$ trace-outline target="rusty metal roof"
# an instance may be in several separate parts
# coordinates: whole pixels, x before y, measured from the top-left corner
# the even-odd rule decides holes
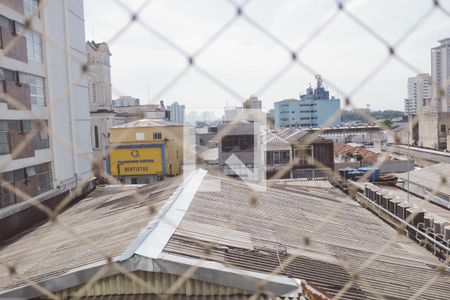
[[[190,178],[180,188],[178,178],[133,190],[117,187],[101,188],[59,216],[59,223],[43,225],[0,250],[0,258],[3,266],[14,265],[18,274],[57,290],[56,282],[78,270],[94,265],[105,265],[107,257],[120,257],[128,253],[129,266],[152,265],[156,272],[183,272],[193,265],[199,266],[192,279],[248,290],[252,281],[273,278],[270,284],[282,296],[291,290],[295,278],[303,280],[329,294],[334,295],[351,280],[353,270],[373,256],[374,261],[358,275],[356,283],[342,296],[346,299],[403,299],[411,297],[431,278],[436,276],[436,280],[421,296],[425,299],[447,299],[450,292],[447,272],[438,271],[438,259],[406,237],[398,236],[396,231],[337,189],[308,189],[291,186],[270,187],[262,191],[251,190],[244,182],[210,174]],[[159,226],[170,213],[179,213],[180,208],[185,211],[180,223],[175,225],[174,233],[164,243],[162,253],[156,258],[137,253],[144,244],[152,246],[151,234],[139,242],[140,232],[152,226]],[[9,276],[7,267],[0,269],[0,292],[28,284],[21,276]],[[175,201],[163,217],[159,214],[174,197]],[[377,254],[390,240],[394,240],[392,246]],[[220,182],[217,189],[208,188],[212,181]],[[156,215],[149,209],[149,205],[156,209],[161,208]],[[84,243],[80,236],[90,240],[92,244]],[[139,200],[132,195],[137,192],[141,195]],[[277,269],[280,276],[270,276]],[[74,236],[67,228],[79,234]],[[184,199],[189,203],[176,202]],[[291,258],[291,264],[284,263]],[[193,184],[199,187],[192,189]]]
[[[195,258],[201,258],[209,255],[211,260],[218,261],[234,268],[270,273],[277,269],[290,255],[295,255],[292,263],[284,267],[281,274],[303,279],[332,294],[336,294],[351,278],[351,272],[367,260],[392,239],[397,239],[392,246],[378,256],[370,266],[360,274],[358,282],[344,295],[344,299],[377,299],[381,297],[392,299],[405,299],[411,297],[426,281],[434,276],[438,276],[437,281],[421,296],[425,299],[448,299],[450,288],[448,273],[441,277],[436,269],[439,260],[404,236],[397,237],[397,231],[336,189],[308,190],[291,187],[283,187],[269,188],[260,194],[251,191],[245,184],[239,181],[208,175],[207,179],[221,180],[221,190],[214,192],[197,192],[186,215],[165,248],[163,252]],[[210,237],[198,235],[193,238],[187,237],[185,233],[191,226],[192,221],[199,227],[204,223],[204,228],[222,228],[223,234],[229,229],[234,232],[235,240],[221,239],[220,232],[216,232],[217,240],[212,241]],[[246,242],[243,246],[236,246],[244,237],[249,235],[254,249],[249,250]],[[325,218],[336,208],[338,212],[328,220]],[[315,228],[325,221],[325,225]]]
[[[8,271],[4,266],[14,265],[18,274],[23,274],[33,281],[38,282],[64,274],[71,270],[95,263],[105,262],[108,257],[114,257],[122,254],[136,238],[138,234],[154,216],[149,210],[149,204],[156,210],[165,202],[176,189],[180,181],[177,177],[166,181],[143,187],[120,186],[100,187],[86,198],[59,215],[57,223],[47,223],[37,228],[0,250],[0,292],[27,284],[20,276],[9,276]]]

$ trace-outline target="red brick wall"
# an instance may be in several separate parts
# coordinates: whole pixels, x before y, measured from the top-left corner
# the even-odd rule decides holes
[[[8,109],[15,110],[31,110],[31,106],[30,91],[29,85],[22,83],[18,86],[16,82],[9,81],[5,81],[6,101],[8,105]]]
[[[10,28],[0,27],[1,34],[3,46],[5,52],[5,56],[14,59],[27,63],[28,62],[27,53],[27,45],[26,38],[20,34],[15,35],[8,29]],[[8,44],[13,43],[10,45]]]

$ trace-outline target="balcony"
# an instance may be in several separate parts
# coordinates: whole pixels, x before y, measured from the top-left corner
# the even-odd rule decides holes
[[[6,6],[10,8],[23,15],[24,13],[24,9],[23,0],[2,0],[1,3]]]
[[[28,142],[24,142],[24,144],[20,144],[26,139],[28,139],[28,136],[32,133],[30,132],[24,132],[16,130],[11,130],[9,133],[10,144],[11,146],[11,151],[12,159],[20,159],[24,158],[33,157],[35,156],[35,151],[34,146],[32,140]],[[20,146],[21,148],[18,152],[17,150]]]
[[[3,83],[3,88],[4,92],[1,96],[0,101],[2,102],[6,102],[8,109],[13,110],[31,110],[30,88],[28,84],[12,82],[14,81],[4,80]]]
[[[28,64],[27,48],[27,44],[25,36],[19,35],[21,34],[14,33],[8,28],[4,27],[0,27],[1,46],[5,52],[5,56]]]

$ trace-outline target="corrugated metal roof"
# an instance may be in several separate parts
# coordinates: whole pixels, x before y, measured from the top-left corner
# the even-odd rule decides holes
[[[266,139],[265,143],[268,145],[290,145],[290,143],[284,139],[277,135],[272,133],[267,133]]]
[[[380,219],[336,189],[307,189],[290,186],[269,187],[264,191],[254,191],[241,181],[208,174],[203,180],[180,224],[165,246],[162,254],[157,260],[146,262],[155,267],[160,260],[167,262],[168,256],[191,263],[187,267],[201,262],[222,268],[216,274],[215,280],[225,280],[241,272],[251,272],[262,275],[270,274],[293,254],[292,262],[280,269],[284,279],[290,277],[302,279],[331,294],[335,294],[350,280],[352,272],[370,258],[375,258],[371,265],[359,274],[358,281],[343,295],[343,299],[376,299],[382,297],[390,299],[405,299],[411,297],[427,280],[436,277],[436,282],[423,292],[422,299],[447,299],[450,292],[448,273],[437,271],[438,261],[433,255],[405,237],[397,235],[397,231],[384,223]],[[17,272],[37,282],[51,278],[59,278],[76,269],[82,269],[88,265],[105,263],[106,257],[118,257],[134,242],[141,229],[146,229],[154,215],[149,214],[148,204],[158,208],[170,197],[178,184],[177,178],[138,189],[143,199],[134,199],[132,190],[122,191],[120,187],[97,191],[90,197],[81,201],[60,216],[60,222],[93,243],[87,244],[77,236],[69,234],[60,224],[47,224],[38,228],[0,250],[0,257],[3,265],[16,265]],[[0,291],[28,284],[21,276],[11,276],[4,267],[0,272]],[[220,181],[220,190],[205,192],[210,181]],[[390,248],[375,256],[392,239],[396,240]],[[211,270],[199,267],[205,279]],[[140,259],[137,254],[131,258]],[[158,224],[158,220],[154,220],[153,225]]]
[[[0,250],[0,260],[3,265],[15,265],[18,273],[26,276],[31,280],[37,282],[62,275],[72,270],[96,263],[105,262],[107,258],[121,255],[136,238],[139,233],[155,215],[149,213],[149,205],[156,210],[170,197],[177,187],[182,178],[174,178],[141,188],[127,186],[123,188],[121,186],[99,187],[87,197],[58,216],[59,223],[47,223],[37,228]],[[10,277],[6,268],[0,268],[0,292],[27,284],[23,277],[17,276]],[[77,233],[72,235],[69,231]],[[136,199],[135,194],[140,195]]]
[[[441,193],[446,195],[450,195],[450,184],[449,186],[450,178],[450,164],[440,163],[427,167],[409,172],[409,179],[412,183],[428,188],[432,191],[437,190]],[[397,174],[399,178],[406,181],[408,180],[408,173]],[[447,182],[441,186],[442,179],[443,177]]]
[[[255,249],[249,250],[220,243],[196,242],[179,235],[176,231],[163,251],[189,257],[198,258],[210,255],[224,260],[226,265],[241,269],[267,273],[273,272],[291,253],[296,256],[290,265],[284,266],[282,274],[305,280],[332,294],[336,294],[351,279],[351,273],[384,246],[392,239],[397,239],[392,246],[376,257],[373,263],[359,275],[359,280],[362,284],[354,283],[343,299],[376,299],[383,297],[390,299],[408,299],[428,280],[437,275],[437,280],[421,297],[425,299],[448,299],[450,288],[447,276],[441,276],[436,267],[439,263],[435,257],[406,237],[397,237],[397,231],[336,189],[299,189],[291,186],[272,188],[257,194],[257,206],[249,199],[255,195],[244,183],[234,180],[208,175],[207,179],[221,180],[221,190],[214,192],[198,192],[193,200],[184,220],[197,222],[249,233]],[[338,208],[337,213],[328,219],[330,212]],[[183,231],[183,224],[177,229]],[[301,256],[302,251],[310,252]],[[311,233],[319,225],[317,232]],[[305,237],[309,242],[305,246]],[[315,250],[308,248],[313,245]]]
[[[301,179],[272,179],[274,180],[269,180],[266,182],[270,185],[285,185],[303,187],[328,188],[333,188],[333,187],[330,182],[326,179],[313,179],[309,180]]]

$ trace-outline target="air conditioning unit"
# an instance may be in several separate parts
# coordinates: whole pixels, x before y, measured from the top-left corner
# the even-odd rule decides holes
[[[382,189],[376,186],[373,186],[370,190],[370,197],[369,197],[372,201],[376,202],[376,193]]]
[[[417,228],[418,224],[420,223],[424,223],[425,212],[426,211],[422,209],[417,207],[413,207],[406,210],[406,219],[410,221],[408,223],[412,225]]]
[[[375,202],[379,205],[380,205],[381,207],[382,203],[383,196],[387,194],[388,192],[388,191],[381,189],[380,190],[376,192],[376,197]]]
[[[444,228],[444,239],[447,243],[447,246],[450,246],[450,225],[446,225]]]
[[[406,220],[406,216],[407,210],[408,209],[414,206],[412,203],[408,202],[402,202],[397,205],[397,214],[396,212],[397,217],[398,217],[403,220]]]
[[[445,220],[444,220],[440,218],[436,218],[434,221],[434,233],[437,234],[443,234],[444,232]]]
[[[434,216],[430,214],[426,214],[424,218],[424,222],[425,228],[429,229],[433,229],[434,227]]]
[[[382,199],[381,206],[386,209],[390,208],[389,207],[389,204],[391,200],[393,200],[395,196],[390,193],[388,193],[384,195],[383,194]]]
[[[397,196],[389,201],[388,209],[392,214],[397,215],[397,206],[405,200],[398,196]]]

